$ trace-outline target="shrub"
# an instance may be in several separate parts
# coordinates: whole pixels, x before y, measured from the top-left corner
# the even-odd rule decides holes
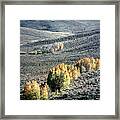
[[[48,88],[47,83],[43,83],[45,84],[40,84],[40,99],[43,100],[47,100],[48,98]]]
[[[51,91],[54,92],[58,90],[59,92],[63,86],[64,76],[64,74],[60,73],[60,75],[56,74],[49,73],[48,75],[47,82],[48,85]]]
[[[75,68],[74,65],[68,65],[63,63],[61,64],[60,64],[56,66],[51,69],[50,69],[47,80],[47,83],[52,92],[54,92],[58,90],[58,91],[62,91],[64,89],[68,89],[70,84],[71,80],[76,79],[80,76],[80,71],[79,67],[78,70],[76,66]]]
[[[39,99],[44,100],[48,99],[48,87],[46,83],[45,84],[41,84],[39,85],[36,80],[31,80],[33,81],[29,81],[25,83],[23,93],[24,99],[29,100],[35,100]]]
[[[23,94],[26,100],[33,100],[40,99],[40,88],[38,83],[36,82],[38,81],[33,80],[31,81],[26,82],[24,86],[24,90]]]
[[[80,68],[81,73],[87,71],[95,70],[93,71],[95,71],[99,69],[100,67],[100,59],[99,58],[95,58],[91,57],[92,58],[85,58],[79,59],[79,60],[75,62],[75,66],[78,68]]]

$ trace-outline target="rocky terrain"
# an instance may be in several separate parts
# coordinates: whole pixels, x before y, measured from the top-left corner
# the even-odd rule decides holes
[[[96,20],[91,21],[79,20],[75,21],[71,20],[67,21],[65,20],[51,21],[46,20],[40,21],[25,20],[21,20],[20,23],[20,52],[25,54],[20,54],[20,87],[22,91],[23,87],[23,86],[26,80],[29,80],[36,79],[39,81],[44,81],[46,80],[48,75],[49,69],[63,62],[69,64],[73,64],[77,59],[85,57],[89,57],[100,58],[100,22]],[[72,83],[71,84],[70,89],[63,92],[58,96],[52,96],[52,94],[49,95],[49,99],[65,99],[70,100],[68,99],[88,100],[92,99],[96,100],[100,99],[100,72],[99,70],[97,71],[90,71],[86,73],[84,73],[76,80]],[[62,50],[58,51],[54,54],[45,49],[46,49],[53,44],[60,42],[64,44],[64,48]],[[28,54],[31,52],[35,53],[34,52],[37,51],[37,54]],[[39,50],[39,55],[38,53]],[[43,50],[44,47],[44,51]]]

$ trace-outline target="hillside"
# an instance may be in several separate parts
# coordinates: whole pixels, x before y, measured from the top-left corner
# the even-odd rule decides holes
[[[34,28],[21,27],[20,30],[20,44],[23,45],[25,44],[34,42],[47,40],[54,39],[67,36],[69,35],[73,35],[67,32],[55,32],[42,30],[32,29]]]
[[[100,23],[100,21],[98,20],[38,20],[40,21],[36,20],[21,20],[20,22],[20,26],[23,27],[31,28],[39,30],[44,30],[56,32],[62,32],[77,33],[83,31],[90,30],[99,29]]]
[[[49,72],[49,69],[61,63],[73,64],[74,62],[80,58],[89,57],[100,58],[100,21],[98,20],[89,21],[85,20],[73,21],[75,20],[62,20],[54,21],[42,20],[44,21],[21,20],[20,29],[20,51],[24,52],[26,54],[21,54],[20,57],[20,77],[21,83],[20,81],[21,90],[23,89],[23,85],[27,79],[28,80],[37,79],[38,81],[42,80],[46,80]],[[49,99],[70,99],[70,94],[72,94],[73,95],[73,99],[81,99],[85,97],[81,96],[83,93],[87,94],[91,94],[92,98],[88,95],[85,99],[99,99],[100,95],[100,71],[96,71],[96,72],[91,71],[90,73],[84,74],[73,83],[69,91],[65,91],[65,93],[58,98],[58,97]],[[44,50],[44,52],[42,48],[47,49],[52,45],[55,43],[63,43],[64,45],[63,49],[59,51],[58,51],[54,54],[49,51],[50,50]],[[85,91],[81,91],[81,88],[79,88],[79,81],[83,81],[83,84],[85,81],[85,85],[83,87]],[[86,85],[87,87],[90,81],[92,87],[92,84],[97,86],[93,86],[90,90],[86,89]],[[28,54],[31,52],[35,53],[34,52],[39,50],[39,54]],[[80,94],[74,90],[77,89],[76,90],[80,89]],[[93,90],[93,92],[92,96],[91,92],[86,92],[89,91]],[[76,98],[76,94],[79,94],[78,98]],[[94,98],[94,91],[96,97]],[[75,93],[75,97],[74,97],[73,93]],[[75,85],[75,84],[77,84],[76,88]],[[75,88],[73,91],[73,87]]]

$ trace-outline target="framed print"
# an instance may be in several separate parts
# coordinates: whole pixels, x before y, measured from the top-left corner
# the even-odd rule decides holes
[[[74,1],[71,0],[67,1],[51,1],[3,1],[1,3],[1,75],[1,118],[4,119],[119,119],[119,47],[119,1],[80,1],[82,0]]]

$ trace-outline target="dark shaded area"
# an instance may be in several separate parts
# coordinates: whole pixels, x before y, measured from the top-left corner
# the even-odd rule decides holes
[[[90,30],[97,29],[95,28],[99,29],[100,23],[100,21],[98,20],[21,20],[20,23],[20,27],[34,28],[35,29],[40,30],[44,30],[56,32],[64,32],[79,33],[80,31],[84,31],[89,29]]]

